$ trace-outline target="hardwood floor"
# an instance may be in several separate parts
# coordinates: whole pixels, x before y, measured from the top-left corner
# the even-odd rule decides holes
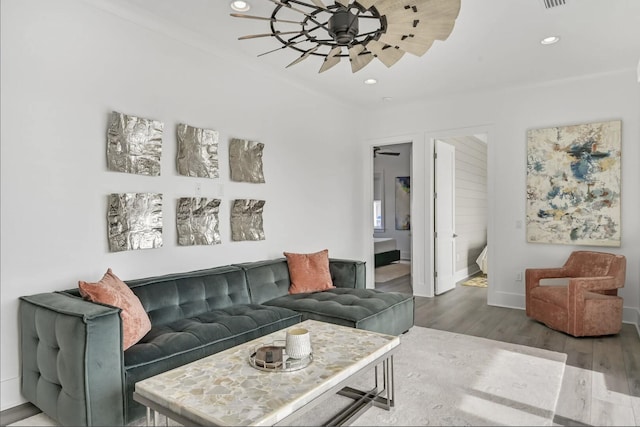
[[[577,338],[552,330],[540,323],[526,317],[524,310],[490,306],[486,304],[487,288],[468,287],[458,284],[454,290],[433,298],[415,297],[415,324],[420,326],[546,349],[567,354],[567,361],[554,421],[555,425],[579,426],[584,425],[640,425],[640,339],[634,325],[624,324],[621,333],[615,336],[591,338]],[[410,275],[384,283],[376,283],[377,290],[412,293]]]

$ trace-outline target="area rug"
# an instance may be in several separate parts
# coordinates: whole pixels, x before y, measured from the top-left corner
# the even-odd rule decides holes
[[[374,407],[369,409],[354,421],[353,425],[365,426],[462,425],[551,425],[565,368],[566,354],[426,328],[416,327],[401,337],[401,343],[398,353],[394,356],[396,405],[389,411]],[[295,421],[295,425],[319,425],[333,411],[347,403],[348,399],[336,395],[314,408]],[[40,414],[10,425],[33,426],[57,426],[55,422]],[[371,381],[372,372],[368,372],[354,380],[353,385],[366,388]]]
[[[394,263],[388,265],[376,268],[374,275],[376,284],[377,283],[387,282],[391,280],[411,274],[411,263]]]
[[[374,407],[369,409],[352,423],[357,426],[424,426],[428,425],[451,426],[469,425],[476,426],[503,425],[516,426],[553,425],[553,419],[565,368],[566,355],[562,353],[414,326],[409,332],[401,337],[401,347],[394,359],[396,405],[389,411]],[[296,425],[317,425],[328,408],[336,408],[348,403],[348,399],[338,396],[305,414]],[[368,373],[356,381],[356,386],[363,389],[370,382]]]
[[[481,287],[486,288],[488,285],[487,276],[485,275],[480,275],[472,278],[462,283],[462,285],[466,286]]]

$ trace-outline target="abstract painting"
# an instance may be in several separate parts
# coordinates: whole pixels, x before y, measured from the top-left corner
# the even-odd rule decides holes
[[[108,196],[108,238],[110,251],[115,252],[131,250],[157,248],[162,247],[163,242],[162,237],[163,224],[162,209],[162,194],[156,193],[115,193]]]
[[[264,200],[239,199],[234,201],[231,214],[231,228],[232,240],[236,241],[240,241],[253,240],[251,241],[265,240],[263,225],[263,219],[262,215],[265,202]]]
[[[153,176],[160,176],[160,161],[162,149],[162,137],[164,124],[159,121],[131,116],[113,111],[111,116],[107,134],[107,165],[109,170],[119,172]]]
[[[214,130],[197,128],[184,124],[179,124],[177,128],[178,149],[177,158],[177,168],[180,175],[194,177],[215,178],[219,178],[218,163],[218,141],[219,133]]]
[[[177,223],[178,245],[182,246],[203,245],[213,245],[221,243],[218,224],[219,220],[218,216],[221,200],[217,199],[201,198],[181,198],[178,200],[177,213]]]
[[[527,134],[528,145],[527,158],[527,242],[618,247],[621,241],[620,205],[621,189],[621,121],[602,122],[529,130]]]
[[[232,139],[229,148],[229,155],[231,178],[234,181],[256,183],[264,183],[263,164],[262,160],[264,144],[259,142],[240,139]]]
[[[396,230],[411,230],[410,191],[410,176],[405,177],[396,177],[395,186],[395,209],[396,207],[395,226]]]

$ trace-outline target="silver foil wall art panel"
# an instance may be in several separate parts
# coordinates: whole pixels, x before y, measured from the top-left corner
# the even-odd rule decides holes
[[[259,142],[233,138],[230,142],[229,151],[229,158],[231,175],[231,179],[235,181],[255,183],[264,183],[263,164],[262,160],[264,144]]]
[[[178,200],[177,213],[177,225],[178,243],[180,246],[203,245],[211,245],[220,244],[221,240],[219,232],[219,208],[221,200],[217,199],[201,198],[198,197],[194,198],[181,198]]]
[[[110,251],[115,252],[131,250],[157,248],[162,247],[163,242],[162,237],[163,224],[162,209],[162,194],[156,193],[114,193],[109,195],[108,202],[108,238]]]
[[[119,172],[153,176],[160,176],[160,161],[162,149],[162,137],[164,124],[159,121],[132,116],[113,111],[111,115],[107,135],[107,165],[109,170]]]
[[[231,226],[232,240],[236,241],[240,241],[253,240],[251,241],[265,240],[263,225],[263,219],[262,215],[265,202],[264,200],[240,199],[234,201],[231,214]]]
[[[218,159],[218,141],[219,133],[214,130],[197,128],[184,124],[179,124],[177,128],[178,151],[177,156],[177,168],[180,175],[194,177],[215,178],[219,178]]]

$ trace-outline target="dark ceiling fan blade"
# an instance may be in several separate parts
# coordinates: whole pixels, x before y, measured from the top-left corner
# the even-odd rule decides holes
[[[313,23],[323,28],[328,31],[330,30],[326,25],[326,23],[321,23],[316,20],[316,15],[308,13],[303,10],[294,7],[289,3],[285,3],[281,1],[277,0],[267,0],[275,4],[297,12],[307,16],[308,20]]]
[[[290,67],[302,61],[307,58],[313,53],[321,46],[317,44],[317,46],[304,52],[301,56],[289,64],[284,68],[286,68]]]
[[[250,15],[246,15],[235,13],[233,13],[229,14],[233,17],[260,20],[264,20],[274,22],[283,23],[302,24],[302,22],[298,21],[294,21],[277,19],[268,17],[263,17]]]
[[[301,39],[303,40],[295,41],[297,42],[290,41],[278,48],[266,52],[260,53],[262,54],[257,55],[258,57],[266,55],[277,51],[282,50],[290,46],[307,41],[306,39]]]
[[[398,156],[401,154],[399,152],[381,151],[381,148],[379,147],[374,147],[373,150],[374,159],[378,155]]]
[[[280,47],[276,49],[271,50],[258,55],[258,57],[271,53],[278,51],[297,44],[310,41],[305,38],[295,41],[304,36],[304,32],[299,32],[297,35],[290,38]],[[309,33],[321,27],[321,25],[317,25],[307,30]]]
[[[297,34],[300,32],[298,31],[292,31],[282,32],[276,31],[278,32],[270,33],[258,34],[239,37],[238,40],[243,40],[256,38],[265,37],[273,37],[277,35],[292,34]]]

